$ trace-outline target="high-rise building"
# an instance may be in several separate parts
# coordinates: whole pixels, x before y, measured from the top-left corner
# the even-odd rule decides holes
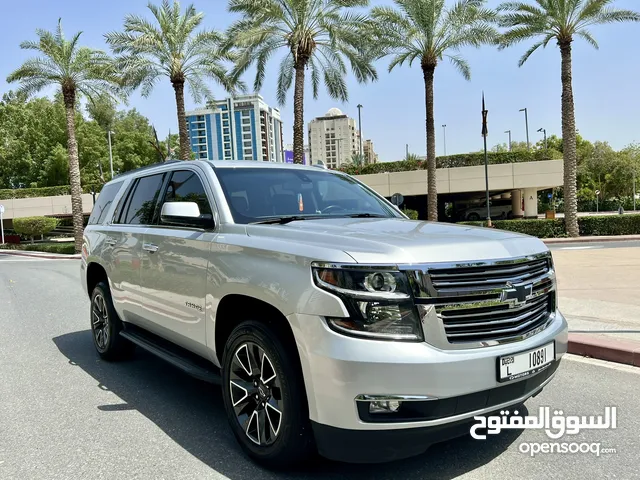
[[[356,121],[345,114],[337,108],[332,108],[322,117],[315,118],[308,124],[308,133],[311,163],[316,164],[321,160],[328,168],[337,168],[346,163],[351,163],[353,155],[359,153],[359,133],[356,127]]]
[[[368,139],[363,142],[363,153],[364,159],[366,164],[372,164],[378,162],[378,154],[374,150],[374,145],[372,140]]]
[[[279,110],[268,106],[261,95],[251,94],[217,101],[208,108],[187,112],[187,118],[191,147],[197,159],[222,160],[251,160],[283,162],[282,124]]]

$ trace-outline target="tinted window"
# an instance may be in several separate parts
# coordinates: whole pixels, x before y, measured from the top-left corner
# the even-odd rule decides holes
[[[164,202],[197,202],[201,214],[213,214],[202,183],[197,174],[191,171],[174,171],[167,187]]]
[[[219,168],[214,171],[219,179],[234,219],[238,223],[249,223],[270,217],[291,216],[327,216],[336,217],[363,214],[369,214],[373,216],[394,217],[400,216],[393,208],[351,177],[336,174],[321,170],[315,171],[298,169],[236,168]]]
[[[138,179],[137,183],[124,210],[124,221],[120,223],[148,225],[152,224],[158,197],[162,184],[164,174],[158,174]]]
[[[102,224],[111,205],[123,182],[117,182],[105,186],[100,193],[96,201],[88,221],[88,224]]]

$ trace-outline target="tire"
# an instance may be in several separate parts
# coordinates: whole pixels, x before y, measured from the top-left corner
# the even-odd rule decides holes
[[[476,221],[480,220],[480,218],[479,214],[473,212],[469,214],[467,218],[470,221]]]
[[[91,295],[90,319],[91,323],[91,330],[95,348],[102,359],[112,361],[116,361],[129,358],[136,347],[118,334],[123,328],[122,322],[116,313],[113,303],[108,284],[104,281],[97,284]]]
[[[257,462],[269,468],[280,469],[291,467],[303,462],[316,453],[309,418],[307,401],[299,362],[294,353],[282,342],[271,328],[263,323],[254,321],[245,321],[233,330],[225,346],[222,363],[223,395],[225,408],[232,431],[244,451]]]

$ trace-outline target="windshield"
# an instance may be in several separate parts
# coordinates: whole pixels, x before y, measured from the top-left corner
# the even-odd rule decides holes
[[[382,199],[350,177],[321,170],[316,171],[289,169],[246,168],[219,168],[215,170],[235,222],[245,224],[281,217],[294,217],[304,219],[357,216],[388,217],[400,217],[399,213]]]

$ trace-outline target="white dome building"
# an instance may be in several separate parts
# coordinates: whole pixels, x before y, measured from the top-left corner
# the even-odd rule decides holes
[[[331,108],[325,115],[325,117],[337,117],[342,116],[344,115],[342,111],[340,109],[333,107],[335,108]]]
[[[308,124],[308,133],[311,163],[316,164],[320,161],[329,168],[337,168],[346,163],[350,163],[354,154],[359,152],[359,133],[354,119],[350,118],[338,108],[333,108],[328,110],[324,116],[316,118]]]

